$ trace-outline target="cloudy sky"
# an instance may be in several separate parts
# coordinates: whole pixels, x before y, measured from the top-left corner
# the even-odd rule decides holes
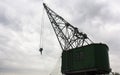
[[[58,42],[50,23],[46,14],[45,12],[43,17],[42,15],[44,10],[42,4],[43,0],[0,0],[0,75],[49,75],[54,69],[55,65],[59,59],[61,55],[61,50]],[[120,34],[119,36],[120,28],[120,9],[119,11],[120,5],[120,1],[118,0],[66,0],[45,0],[44,2],[51,8],[55,11],[60,15],[65,18],[68,22],[77,27],[82,31],[88,34],[88,35],[94,42],[98,43],[100,42],[105,43],[109,46],[109,50],[110,64],[113,71],[120,72],[120,59],[119,61],[120,53]],[[38,52],[40,45],[40,36],[41,38],[40,32],[41,26],[44,22],[44,26],[42,26],[43,32],[43,36],[42,34],[43,40],[43,49],[44,47],[43,55],[40,55],[39,50]],[[44,17],[44,20],[41,18]]]

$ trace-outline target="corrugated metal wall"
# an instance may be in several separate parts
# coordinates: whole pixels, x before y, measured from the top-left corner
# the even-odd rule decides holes
[[[111,71],[110,70],[109,61],[108,53],[108,49],[107,45],[103,44],[93,44],[89,45],[78,48],[67,51],[63,51],[62,56],[62,72],[64,73],[82,71],[80,72],[84,71],[88,71],[92,70],[96,71],[95,70],[99,72],[101,72],[100,70],[107,72]]]

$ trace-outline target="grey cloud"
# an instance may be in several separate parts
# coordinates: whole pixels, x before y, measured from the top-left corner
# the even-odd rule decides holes
[[[82,2],[78,4],[80,5],[75,5],[78,7],[76,7],[78,10],[78,14],[80,14],[78,17],[76,22],[78,22],[78,20],[83,23],[91,21],[96,21],[97,19],[102,20],[100,22],[104,23],[102,24],[109,23],[119,23],[120,18],[120,14],[117,14],[117,15],[112,12],[114,9],[112,10],[113,9],[109,9],[111,8],[108,1],[104,2],[98,2],[100,1],[96,2],[96,0],[88,0],[90,1],[86,0],[88,1],[84,0],[84,1],[80,1]],[[76,16],[77,18],[77,15]]]
[[[9,28],[17,30],[21,30],[20,23],[20,21],[16,15],[16,11],[12,8],[6,4],[4,3],[0,3],[0,12],[1,10],[0,15],[0,24],[1,24]],[[11,13],[13,14],[10,14]]]
[[[42,57],[38,51],[39,47],[39,37],[42,37],[39,35],[41,20],[40,20],[42,9],[41,4],[42,1],[34,0],[36,1],[30,0],[19,0],[11,2],[8,0],[1,2],[0,7],[0,71],[6,73],[5,75],[9,75],[7,73],[11,74],[15,72],[15,75],[19,75],[19,73],[23,73],[20,75],[28,74],[35,75],[35,73],[43,75],[48,74],[49,74],[51,70],[54,66],[56,59],[61,56],[61,51],[60,47],[53,30],[50,24],[48,17],[46,16],[45,20],[44,37],[44,49]],[[105,2],[101,2],[94,0],[84,0],[80,1],[66,0],[50,0],[45,2],[54,10],[59,14],[65,18],[71,23],[75,25],[79,28],[84,32],[87,32],[95,41],[101,41],[107,43],[110,47],[110,51],[112,55],[119,56],[119,51],[118,51],[120,48],[118,47],[120,43],[119,42],[119,36],[118,34],[116,38],[116,33],[119,33],[119,31],[115,31],[113,28],[113,30],[109,32],[105,26],[110,25],[112,26],[112,24],[116,25],[116,21],[118,25],[119,23],[119,14],[116,15],[111,12],[113,10],[108,8],[110,6]],[[112,62],[112,67],[115,66]],[[116,60],[117,59],[112,59],[112,61]],[[109,9],[109,13],[105,13],[108,11]]]
[[[9,24],[9,21],[4,13],[6,12],[3,10],[5,8],[1,9],[0,8],[1,13],[0,11],[0,23],[1,23],[5,25]]]

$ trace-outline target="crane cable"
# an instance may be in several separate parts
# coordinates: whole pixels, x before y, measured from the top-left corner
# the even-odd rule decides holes
[[[42,15],[41,19],[40,32],[40,42],[39,49],[40,47],[39,51],[41,52],[42,55],[43,47],[43,34],[44,30],[43,32],[44,28],[44,7],[42,5]]]

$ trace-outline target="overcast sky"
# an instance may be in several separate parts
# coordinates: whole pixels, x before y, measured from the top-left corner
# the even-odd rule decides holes
[[[49,75],[54,69],[55,65],[60,57],[62,52],[56,37],[46,14],[45,12],[43,16],[43,11],[42,0],[0,0],[0,75]],[[113,71],[120,72],[120,59],[119,61],[120,53],[120,33],[119,35],[120,29],[120,9],[119,11],[120,5],[120,0],[45,0],[44,2],[52,9],[57,13],[67,20],[68,22],[77,27],[83,32],[87,33],[88,35],[94,42],[98,43],[100,42],[105,43],[109,46],[109,50],[110,64]],[[40,32],[41,26],[44,22],[44,26],[42,26],[43,32],[43,36],[42,34],[43,40],[43,46],[44,52],[43,50],[43,55],[40,55],[39,50],[38,52],[40,45]],[[40,19],[42,18],[40,17],[44,17],[44,20]]]

